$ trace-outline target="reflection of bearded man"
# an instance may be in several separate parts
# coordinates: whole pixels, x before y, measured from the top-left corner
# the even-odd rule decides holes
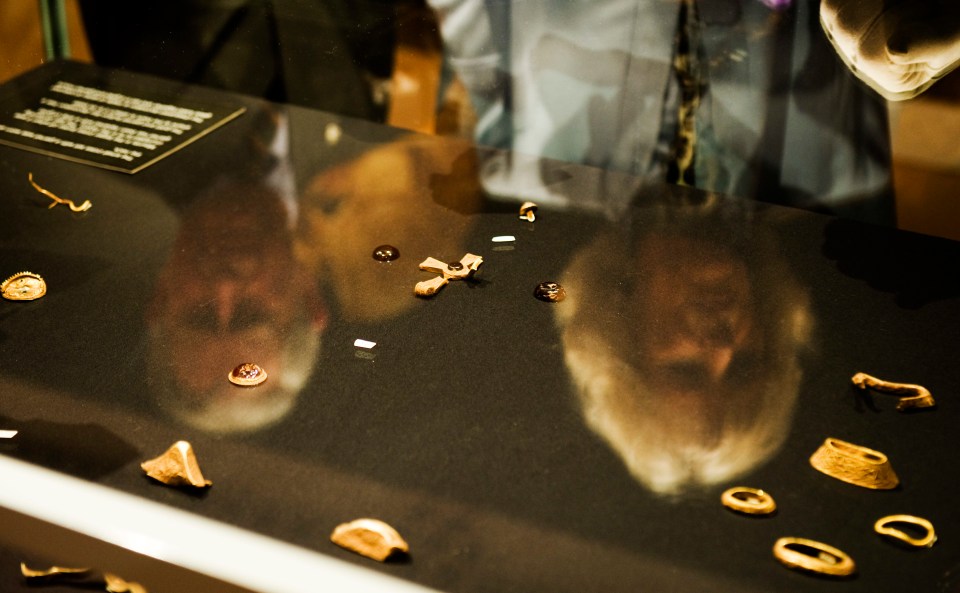
[[[751,228],[752,237],[714,214],[690,210],[669,224],[657,225],[631,240],[609,235],[600,237],[575,257],[562,278],[569,299],[557,308],[567,366],[576,385],[586,422],[623,460],[631,473],[653,492],[675,493],[686,487],[718,483],[747,472],[773,455],[786,437],[801,375],[797,352],[807,341],[810,322],[806,297],[768,236],[759,236],[761,229]]]
[[[279,198],[259,187],[228,183],[215,186],[184,212],[182,226],[172,253],[159,276],[148,319],[150,342],[150,377],[159,402],[171,414],[196,427],[219,432],[251,430],[276,422],[291,410],[315,363],[324,316],[312,279],[294,259],[287,214]],[[253,388],[239,388],[226,381],[228,372],[242,362],[254,362],[269,372],[268,382]]]

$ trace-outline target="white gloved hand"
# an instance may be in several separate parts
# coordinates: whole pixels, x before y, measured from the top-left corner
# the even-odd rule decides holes
[[[918,95],[960,63],[960,0],[822,0],[820,8],[821,24],[838,54],[855,75],[888,100],[904,100]]]

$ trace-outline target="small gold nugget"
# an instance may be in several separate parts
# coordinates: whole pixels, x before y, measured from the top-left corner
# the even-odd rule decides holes
[[[534,202],[530,201],[525,201],[520,207],[519,218],[533,223],[536,219],[536,213],[539,207]]]
[[[886,490],[895,488],[899,483],[899,479],[892,467],[887,456],[881,452],[833,438],[827,438],[824,442],[810,458],[811,465],[820,472],[842,481],[869,489]]]
[[[773,552],[776,558],[787,567],[834,577],[845,577],[853,574],[856,570],[855,563],[849,555],[838,549],[818,541],[794,537],[784,537],[777,540],[774,545]]]
[[[921,385],[900,383],[885,381],[861,372],[854,375],[851,379],[853,384],[863,390],[871,388],[877,391],[895,394],[910,394],[899,399],[896,409],[900,412],[915,408],[927,408],[934,407],[936,403],[930,391]]]
[[[243,363],[234,368],[228,375],[228,380],[235,385],[246,387],[255,386],[260,384],[267,380],[268,374],[263,368],[253,363]]]
[[[41,276],[31,272],[23,271],[9,277],[0,284],[0,291],[5,299],[13,301],[27,301],[39,299],[46,294],[47,287],[45,282]]]
[[[147,589],[138,583],[127,581],[114,574],[105,572],[103,575],[107,593],[148,593]]]
[[[141,467],[149,477],[171,486],[191,486],[199,488],[212,486],[212,481],[205,480],[196,459],[192,446],[187,441],[177,441],[164,453],[160,456],[142,463]]]
[[[429,280],[420,282],[415,285],[415,295],[423,297],[431,297],[450,281],[455,280],[462,280],[471,277],[483,262],[483,257],[468,253],[462,257],[460,261],[448,264],[430,256],[418,265],[421,270],[433,272],[441,275]]]
[[[776,504],[772,496],[768,493],[759,489],[747,487],[734,487],[725,491],[721,496],[721,501],[724,506],[734,511],[745,514],[754,515],[769,515],[776,511]]]
[[[409,547],[407,543],[394,528],[380,520],[368,518],[363,518],[338,525],[331,534],[330,540],[339,546],[369,558],[382,562],[396,553],[409,553]]]

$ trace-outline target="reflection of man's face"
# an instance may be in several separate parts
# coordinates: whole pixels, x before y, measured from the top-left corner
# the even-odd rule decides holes
[[[643,321],[635,329],[640,358],[637,362],[650,384],[657,392],[673,396],[702,396],[719,388],[726,382],[743,380],[742,374],[752,365],[761,341],[751,303],[753,296],[746,265],[724,246],[679,235],[652,234],[643,239],[639,246],[637,263],[645,281],[637,283],[630,302],[638,306],[637,317]]]
[[[252,190],[249,196],[235,196],[229,203],[219,198],[188,211],[172,255],[160,277],[153,306],[151,323],[165,326],[169,341],[171,365],[187,390],[205,393],[224,380],[228,371],[241,362],[254,362],[271,372],[279,370],[283,335],[298,314],[311,309],[312,289],[306,276],[294,262],[283,206],[272,195]]]

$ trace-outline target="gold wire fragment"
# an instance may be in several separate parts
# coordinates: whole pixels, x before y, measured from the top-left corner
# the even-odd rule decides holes
[[[107,593],[148,593],[147,589],[138,583],[134,582],[129,582],[114,574],[105,572],[103,575]]]
[[[863,390],[871,388],[877,391],[895,394],[912,394],[908,396],[901,397],[897,405],[897,410],[902,412],[914,408],[927,408],[934,407],[936,403],[929,390],[921,385],[890,382],[879,379],[865,373],[858,372],[851,379],[852,383]]]
[[[47,288],[46,284],[43,278],[38,274],[26,271],[21,271],[9,277],[0,284],[0,292],[5,299],[13,301],[27,301],[39,299],[46,294]]]
[[[242,363],[233,369],[228,375],[228,380],[235,385],[246,387],[256,386],[267,380],[268,374],[263,368],[253,363]]]
[[[739,486],[731,488],[722,493],[721,497],[721,501],[724,506],[734,511],[745,514],[752,515],[768,515],[773,513],[777,509],[776,504],[772,496],[768,493],[760,489]]]
[[[350,522],[338,525],[333,531],[330,537],[331,541],[339,546],[369,558],[382,562],[396,553],[409,553],[409,547],[407,543],[393,527],[380,520],[368,518],[361,518]]]
[[[168,450],[158,457],[141,463],[141,467],[149,477],[171,486],[191,486],[199,488],[212,486],[212,482],[204,479],[192,447],[189,442],[180,440],[173,444]]]
[[[787,567],[837,577],[849,576],[855,572],[855,563],[849,555],[838,549],[820,542],[803,538],[791,537],[783,537],[776,541],[773,548],[774,556]]]
[[[887,456],[881,452],[833,438],[827,438],[810,458],[811,465],[820,472],[845,482],[870,489],[885,490],[894,488],[899,484],[899,480],[892,467]]]
[[[23,561],[20,564],[21,575],[28,579],[74,579],[87,576],[92,570],[88,568],[78,568],[54,566],[44,569],[36,569],[28,567]]]
[[[901,514],[885,516],[876,521],[874,527],[875,532],[881,535],[893,538],[913,547],[932,547],[937,540],[937,536],[931,522],[923,518],[911,515]],[[918,527],[924,531],[926,535],[920,538],[916,538],[911,536],[905,532],[892,526],[896,523],[909,524]]]
[[[483,262],[483,257],[468,253],[457,262],[448,264],[432,257],[429,257],[419,264],[419,268],[424,271],[429,271],[440,275],[429,280],[418,282],[415,287],[415,295],[423,297],[431,297],[450,281],[467,279],[472,276]]]
[[[534,202],[530,201],[525,201],[520,207],[519,214],[519,218],[533,223],[536,219],[536,214],[538,207]]]
[[[78,207],[72,200],[61,198],[40,186],[34,181],[32,171],[28,175],[28,180],[30,183],[37,191],[53,200],[49,207],[50,210],[59,204],[67,205],[73,212],[84,212],[88,210],[92,207],[92,203],[88,200],[86,200]]]

